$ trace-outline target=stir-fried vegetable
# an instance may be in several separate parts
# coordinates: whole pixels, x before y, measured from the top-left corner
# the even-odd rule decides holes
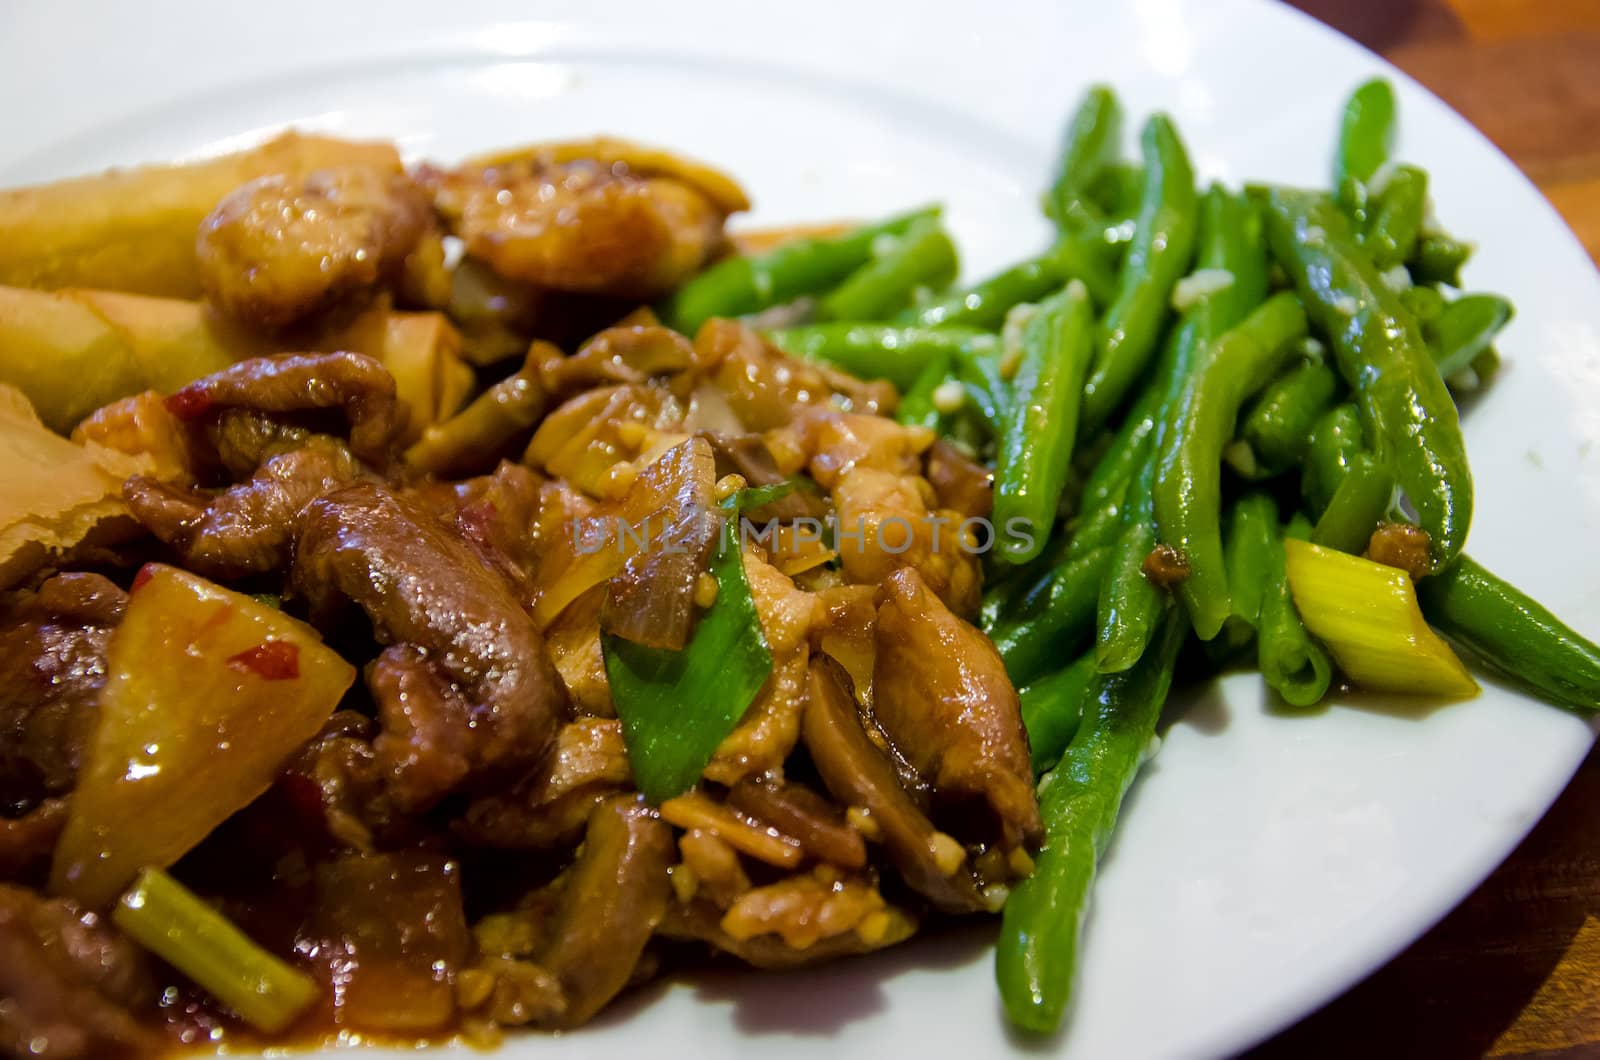
[[[751,596],[743,562],[737,505],[725,523],[711,573],[716,582],[716,597],[698,620],[690,640],[681,651],[648,648],[611,635],[603,639],[606,671],[626,741],[633,774],[640,791],[657,805],[686,791],[696,783],[718,746],[739,721],[771,674],[773,662]]]
[[[112,915],[117,926],[183,973],[257,1029],[269,1032],[281,1031],[312,1004],[320,993],[314,980],[269,953],[218,912],[158,868],[142,871],[131,889],[123,895]]]
[[[1291,538],[1285,542],[1287,579],[1297,609],[1309,630],[1327,646],[1343,673],[1358,685],[1371,690],[1452,697],[1474,696],[1480,688],[1446,643],[1429,628],[1420,611],[1410,576],[1398,569]]]
[[[99,716],[51,871],[51,889],[74,896],[91,907],[108,905],[141,868],[169,866],[229,816],[258,797],[278,775],[286,758],[315,734],[355,679],[355,671],[302,622],[259,602],[172,567],[152,564],[141,573],[123,619],[112,638],[107,657],[108,680],[100,699]]]

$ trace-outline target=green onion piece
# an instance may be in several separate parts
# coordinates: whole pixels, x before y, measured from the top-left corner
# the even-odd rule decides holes
[[[749,588],[742,561],[738,512],[754,500],[743,490],[723,504],[733,512],[726,521],[711,571],[717,583],[717,598],[699,618],[690,640],[681,651],[650,648],[610,635],[601,636],[605,667],[635,780],[648,801],[658,804],[692,788],[724,738],[735,727],[771,674],[772,659]]]
[[[315,981],[264,950],[217,911],[158,868],[145,869],[115,908],[112,919],[121,930],[190,978],[252,1026],[270,1033],[285,1028],[318,997],[319,990]]]

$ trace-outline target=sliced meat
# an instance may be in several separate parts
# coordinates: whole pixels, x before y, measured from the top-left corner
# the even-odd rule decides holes
[[[1034,788],[1028,741],[1016,694],[994,645],[974,627],[952,614],[912,568],[901,568],[886,580],[876,627],[876,657],[873,674],[875,719],[895,746],[944,803],[981,802],[992,811],[996,831],[985,838],[1012,849],[1037,840],[1042,830]]]
[[[540,760],[567,709],[561,686],[546,657],[542,638],[503,576],[473,546],[415,504],[376,484],[363,482],[314,501],[303,516],[293,572],[293,586],[310,601],[314,616],[336,621],[342,600],[352,601],[366,612],[381,642],[411,647],[390,657],[384,679],[372,690],[387,699],[378,706],[386,726],[376,745],[387,770],[390,795],[404,811],[424,810],[450,791],[507,777]],[[417,688],[417,700],[394,701]],[[389,730],[390,718],[404,730]]]
[[[0,882],[42,883],[47,874],[55,846],[65,825],[67,813],[67,801],[61,797],[43,800],[19,818],[0,817]]]
[[[476,1005],[504,1024],[536,1023],[554,1027],[574,1027],[587,1021],[636,977],[646,946],[666,912],[670,890],[668,870],[673,851],[672,829],[637,795],[619,795],[606,799],[591,813],[577,859],[552,885],[530,896],[516,912],[486,918],[476,929],[482,961],[468,976]]]
[[[183,566],[208,576],[227,580],[277,570],[289,561],[301,513],[315,499],[369,476],[342,443],[318,435],[308,439],[297,449],[269,457],[248,480],[213,496],[139,475],[127,481],[123,495],[136,519],[178,554]]]
[[[275,414],[300,414],[331,410],[341,411],[348,422],[350,451],[368,462],[385,463],[404,426],[404,407],[397,401],[395,380],[378,360],[362,354],[346,352],[292,353],[244,360],[182,388],[167,399],[167,407],[182,421],[196,421],[226,408],[240,408]]]
[[[160,1036],[140,1023],[137,1013],[153,1014],[156,989],[140,950],[92,913],[82,913],[66,901],[50,900],[23,888],[0,884],[0,1055],[65,1060],[154,1056],[163,1044]]]
[[[744,813],[798,839],[810,856],[845,869],[859,870],[866,865],[866,849],[860,833],[848,825],[836,807],[805,786],[772,778],[746,778],[733,786],[728,793],[728,803]]]
[[[106,646],[126,606],[126,594],[103,576],[87,573],[66,573],[46,580],[36,592],[19,594],[0,621],[0,816],[21,815],[45,799],[66,794],[74,786],[83,751],[92,732],[98,695],[106,679]]]
[[[375,168],[351,167],[316,171],[299,180],[285,175],[266,176],[243,185],[224,197],[200,225],[195,258],[207,299],[235,319],[259,328],[279,329],[305,320],[353,298],[368,295],[383,281],[397,281],[408,257],[433,225],[428,201],[406,176]]]
[[[508,793],[488,795],[473,801],[453,826],[455,833],[473,844],[510,849],[550,849],[568,847],[580,837],[592,811],[599,803],[631,786],[632,775],[619,721],[608,718],[579,718],[561,727],[554,746],[536,771]]]
[[[989,910],[994,906],[983,894],[958,841],[938,831],[899,782],[896,769],[888,754],[873,743],[859,720],[848,677],[840,667],[825,655],[813,660],[809,682],[810,694],[802,723],[806,748],[831,795],[843,805],[861,808],[875,822],[888,855],[907,884],[943,911],[956,913]]]

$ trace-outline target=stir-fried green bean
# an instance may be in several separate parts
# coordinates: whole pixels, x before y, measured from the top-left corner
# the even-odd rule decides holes
[[[893,238],[889,247],[855,270],[839,286],[818,299],[816,313],[818,320],[871,321],[885,319],[909,304],[919,289],[938,291],[951,284],[960,269],[955,246],[937,220],[931,218],[915,223],[901,237]]]
[[[1043,202],[1045,214],[1064,231],[1094,225],[1100,217],[1091,200],[1092,190],[1101,174],[1114,163],[1121,149],[1122,110],[1114,91],[1106,85],[1095,85],[1088,90],[1066,129],[1055,176]]]

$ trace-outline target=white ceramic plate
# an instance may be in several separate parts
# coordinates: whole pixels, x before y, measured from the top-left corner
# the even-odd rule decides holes
[[[604,131],[660,142],[725,165],[752,189],[760,222],[873,215],[927,200],[943,200],[973,275],[1040,247],[1047,233],[1034,205],[1063,120],[1087,82],[1113,82],[1133,112],[1170,110],[1208,177],[1325,183],[1340,99],[1359,79],[1385,72],[1398,82],[1403,130],[1399,154],[1431,168],[1439,218],[1481,244],[1469,285],[1510,295],[1520,314],[1501,344],[1509,368],[1466,420],[1480,500],[1470,551],[1539,596],[1590,636],[1600,635],[1592,536],[1600,517],[1600,282],[1578,244],[1523,176],[1458,116],[1380,60],[1289,9],[1249,0],[1140,0],[1112,3],[876,3],[848,0],[787,4],[386,2],[369,6],[314,0],[252,3],[7,0],[0,18],[0,184],[229,149],[286,125],[399,139],[409,153],[446,159],[486,146]],[[1199,691],[1132,795],[1096,892],[1078,1002],[1060,1051],[1078,1057],[1209,1055],[1240,1049],[1301,1016],[1394,954],[1464,896],[1515,844],[1560,791],[1593,738],[1582,721],[1489,684],[1480,699],[1419,717],[1395,703],[1343,702],[1308,718],[1270,714],[1258,679],[1247,674]],[[1020,1046],[1001,1027],[985,930],[970,929],[843,966],[785,975],[733,972],[646,991],[580,1034],[511,1039],[515,1054],[788,1056],[826,1048],[838,1054],[982,1056]]]

